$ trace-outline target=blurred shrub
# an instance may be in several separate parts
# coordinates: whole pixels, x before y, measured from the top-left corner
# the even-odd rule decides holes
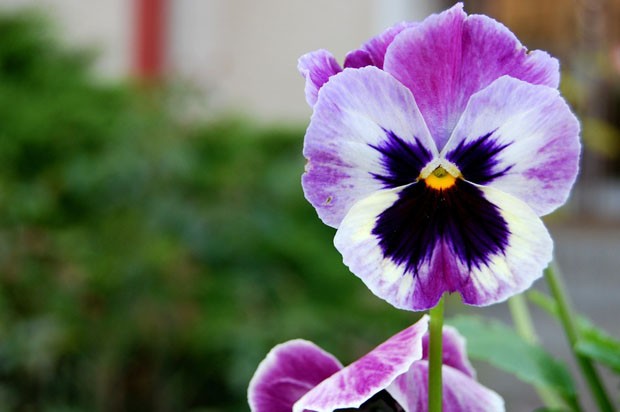
[[[19,411],[246,411],[245,390],[255,367],[275,343],[301,336],[315,341],[347,363],[415,319],[411,314],[395,311],[367,291],[360,281],[348,272],[332,245],[333,230],[320,223],[314,211],[303,198],[300,187],[302,128],[262,127],[240,120],[224,120],[204,125],[180,124],[169,115],[165,99],[125,86],[102,85],[90,78],[87,55],[67,51],[49,36],[48,26],[34,15],[0,16],[0,409]]]

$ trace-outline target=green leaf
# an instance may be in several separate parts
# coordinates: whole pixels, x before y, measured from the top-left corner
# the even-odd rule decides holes
[[[557,392],[569,405],[574,404],[576,395],[575,387],[571,377],[565,365],[554,358],[540,346],[527,343],[509,327],[503,323],[474,316],[458,316],[446,322],[457,328],[467,339],[468,353],[471,358],[488,362],[501,370],[511,373],[521,380],[537,387],[543,387]]]
[[[608,367],[613,370],[616,374],[620,374],[620,343],[602,332],[591,336],[584,336],[579,339],[576,345],[577,352],[594,360],[599,363]]]
[[[587,318],[582,316],[578,316],[577,323],[579,337],[576,345],[576,349],[579,354],[586,356],[603,365],[608,367],[616,373],[620,375],[620,340],[612,336],[594,324]],[[539,291],[531,291],[528,295],[529,299],[538,306],[557,319],[557,307],[555,301],[550,297]]]
[[[576,346],[577,352],[594,360],[603,365],[607,366],[616,373],[620,375],[620,341],[595,325],[585,318],[580,318],[578,324],[580,334]]]

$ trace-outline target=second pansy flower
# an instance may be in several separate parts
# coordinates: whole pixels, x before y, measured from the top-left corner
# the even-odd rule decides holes
[[[304,340],[292,340],[276,346],[260,364],[249,385],[248,400],[252,412],[278,412],[387,411],[420,412],[427,411],[428,395],[428,316],[424,317],[415,324],[395,335],[358,360],[345,368],[331,355],[312,343]],[[505,412],[503,399],[496,393],[477,382],[475,372],[466,355],[464,338],[453,328],[445,327],[443,331],[443,355],[444,393],[443,408],[444,412]]]
[[[334,243],[352,272],[361,278],[374,293],[400,309],[423,310],[433,307],[444,293],[459,292],[466,304],[486,305],[503,300],[529,287],[552,258],[552,240],[539,217],[563,205],[576,178],[580,149],[579,124],[556,89],[559,81],[558,62],[542,51],[528,52],[507,28],[486,16],[467,16],[460,5],[420,22],[395,26],[346,57],[344,71],[326,51],[313,52],[300,59],[300,69],[306,78],[306,96],[314,111],[305,139],[304,156],[309,160],[303,179],[304,192],[325,223],[338,229]]]

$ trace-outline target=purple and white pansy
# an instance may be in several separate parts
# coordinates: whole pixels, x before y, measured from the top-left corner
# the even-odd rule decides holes
[[[530,287],[551,260],[553,243],[540,218],[564,204],[577,175],[580,151],[579,124],[558,91],[559,63],[543,51],[528,51],[505,26],[483,15],[467,15],[460,4],[418,23],[401,23],[346,56],[344,70],[325,49],[300,57],[299,68],[306,80],[306,97],[314,112],[305,136],[304,156],[309,160],[302,181],[306,197],[316,209],[323,222],[337,229],[335,244],[347,266],[377,295],[396,307],[409,310],[424,310],[435,306],[444,293],[458,292],[466,304],[481,306],[499,302]]]
[[[422,412],[427,410],[428,378],[428,317],[424,316],[419,322],[395,335],[355,362],[344,368],[334,357],[314,344],[304,340],[292,340],[274,347],[259,366],[250,383],[248,391],[249,404],[252,412],[300,412],[365,411]],[[475,372],[466,356],[464,338],[452,328],[445,327],[443,333],[443,411],[448,412],[493,412],[504,411],[504,402],[498,394],[478,383],[475,378]]]

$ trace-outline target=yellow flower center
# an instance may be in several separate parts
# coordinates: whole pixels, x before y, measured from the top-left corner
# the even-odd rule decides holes
[[[447,171],[441,166],[439,166],[431,172],[424,180],[427,187],[437,190],[445,190],[450,188],[455,185],[456,181],[456,177],[451,174]]]

